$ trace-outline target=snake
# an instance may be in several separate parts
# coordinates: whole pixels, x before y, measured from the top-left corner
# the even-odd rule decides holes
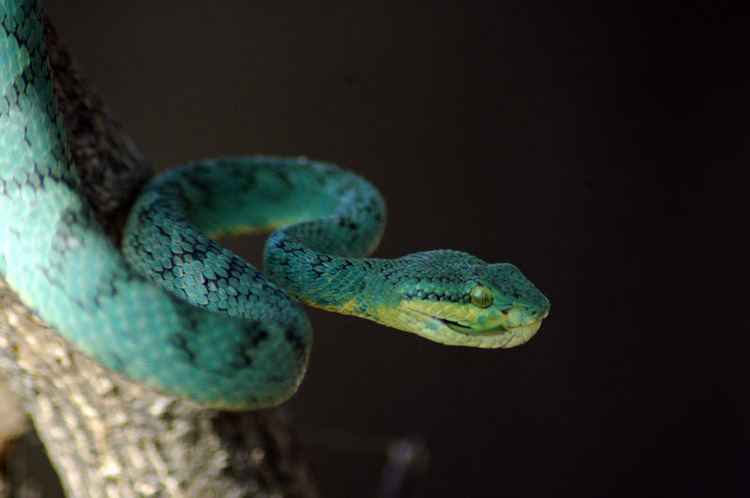
[[[200,160],[166,171],[144,187],[130,209],[119,248],[108,239],[83,192],[54,90],[44,37],[41,2],[36,0],[0,0],[0,274],[28,307],[74,347],[108,369],[167,394],[205,407],[242,410],[269,407],[285,401],[296,391],[304,375],[311,349],[312,327],[300,304],[367,319],[441,344],[482,348],[507,348],[524,344],[537,332],[550,310],[550,301],[511,263],[489,263],[459,250],[429,250],[391,259],[370,257],[383,235],[387,205],[376,187],[353,172],[330,163],[299,157],[245,156]],[[266,233],[262,271],[218,243],[216,237]]]

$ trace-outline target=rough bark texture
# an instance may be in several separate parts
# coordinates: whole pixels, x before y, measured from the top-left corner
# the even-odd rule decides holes
[[[239,413],[206,410],[147,389],[105,369],[70,348],[66,342],[34,316],[0,278],[0,372],[14,391],[19,393],[69,497],[173,497],[318,496],[296,446],[284,409]],[[116,242],[123,217],[133,197],[152,172],[140,157],[118,125],[76,71],[48,24],[47,40],[58,95],[72,149],[89,199],[108,234]],[[0,404],[21,421],[20,405],[5,397]]]

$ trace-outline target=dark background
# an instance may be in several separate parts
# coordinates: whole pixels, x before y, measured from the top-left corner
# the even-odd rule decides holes
[[[748,496],[750,455],[747,350],[747,253],[738,241],[748,228],[747,188],[749,92],[744,18],[713,3],[626,7],[568,2],[351,1],[111,2],[47,0],[47,9],[85,72],[128,129],[144,154],[160,169],[201,157],[247,153],[302,154],[347,165],[378,185],[389,203],[390,221],[379,255],[387,258],[432,248],[460,248],[490,261],[513,261],[552,300],[552,312],[537,336],[524,347],[502,352],[446,348],[357,319],[310,311],[317,335],[308,376],[290,406],[325,497],[373,496],[388,438],[419,433],[427,442],[431,458],[424,496],[457,497]],[[246,254],[257,263],[258,241],[249,241]]]

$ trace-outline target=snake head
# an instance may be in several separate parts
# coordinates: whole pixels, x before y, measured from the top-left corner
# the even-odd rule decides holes
[[[485,348],[509,348],[525,343],[539,330],[542,320],[549,314],[550,302],[514,265],[507,263],[489,264],[467,253],[448,250],[439,250],[412,254],[394,261],[398,271],[385,272],[385,281],[393,280],[394,300],[376,310],[377,320],[389,326],[414,333],[440,343]]]

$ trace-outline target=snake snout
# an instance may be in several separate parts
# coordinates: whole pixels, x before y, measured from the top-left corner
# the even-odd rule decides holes
[[[545,319],[549,315],[550,309],[549,303],[541,306],[537,305],[529,306],[526,311],[528,316],[535,321]]]

